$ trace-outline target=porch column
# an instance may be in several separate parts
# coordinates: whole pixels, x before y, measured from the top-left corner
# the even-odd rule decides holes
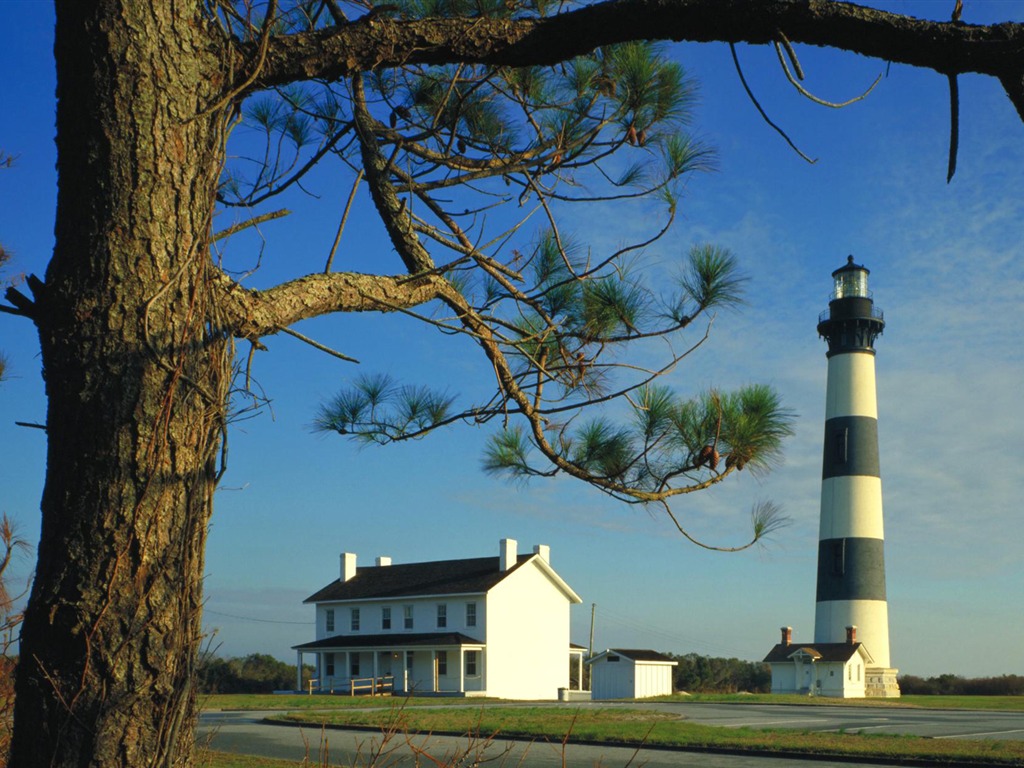
[[[303,653],[301,650],[297,650],[297,667],[296,686],[295,690],[301,692],[302,690],[302,677],[303,657]]]
[[[585,690],[584,685],[584,671],[583,656],[582,652],[577,654],[578,678],[578,690],[582,691]]]
[[[459,672],[459,693],[465,693],[465,649],[460,645],[458,654]]]
[[[436,693],[438,690],[439,680],[437,650],[431,650],[432,660],[432,691]]]

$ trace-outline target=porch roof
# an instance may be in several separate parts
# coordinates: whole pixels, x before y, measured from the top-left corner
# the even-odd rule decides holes
[[[311,651],[329,649],[375,648],[392,650],[396,648],[434,646],[486,646],[483,642],[458,632],[436,633],[383,633],[375,634],[335,636],[295,646],[292,650]]]

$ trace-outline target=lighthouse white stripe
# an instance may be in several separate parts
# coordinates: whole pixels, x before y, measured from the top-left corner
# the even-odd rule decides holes
[[[827,389],[826,398],[826,419],[836,416],[865,416],[877,418],[877,404],[875,378],[875,356],[867,353],[852,352],[834,355],[828,359]]]
[[[815,642],[823,643],[828,642],[841,643],[846,641],[846,626],[857,626],[857,640],[862,643],[872,658],[872,666],[889,667],[890,659],[887,602],[879,600],[833,600],[816,603],[815,620]]]
[[[832,477],[822,480],[819,539],[847,538],[851,537],[884,539],[881,478],[871,476],[856,475]]]

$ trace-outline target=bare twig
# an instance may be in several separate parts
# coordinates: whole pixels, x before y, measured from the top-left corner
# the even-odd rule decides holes
[[[800,157],[810,164],[815,164],[817,160],[811,158],[801,151],[790,138],[787,133],[770,119],[754,95],[746,80],[737,56],[735,45],[730,42],[730,49],[736,70],[745,91],[753,104],[766,123],[775,130]]]
[[[949,73],[948,78],[950,101],[950,132],[947,177],[947,184],[951,182],[956,170],[958,150],[959,132],[959,103],[958,80],[957,75]]]
[[[359,363],[360,361],[330,348],[290,328],[285,327],[279,330],[284,333],[293,337],[317,349],[347,362]]]
[[[324,269],[325,274],[331,271],[334,258],[338,247],[349,215],[359,186],[362,180],[364,171],[361,168],[358,172],[348,197],[344,211]]]
[[[788,80],[800,94],[819,105],[837,109],[843,108],[864,99],[869,95],[882,79],[882,74],[880,73],[866,91],[857,96],[842,102],[831,102],[820,98],[811,93],[798,82],[788,68],[779,43],[775,42],[775,47],[781,66]],[[797,70],[797,76],[800,80],[805,79],[801,70]],[[791,60],[795,61],[795,54],[791,54]],[[793,50],[787,47],[787,51]]]
[[[279,209],[279,210],[263,214],[231,226],[217,233],[212,236],[212,241],[216,242],[249,228],[276,219],[289,215],[291,211],[287,209]]]

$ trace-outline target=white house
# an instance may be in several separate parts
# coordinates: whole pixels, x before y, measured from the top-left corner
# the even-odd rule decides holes
[[[499,556],[394,565],[388,557],[378,557],[374,566],[357,567],[355,554],[342,554],[340,577],[303,601],[316,605],[316,640],[295,647],[300,670],[307,653],[315,656],[316,686],[322,691],[348,691],[354,679],[360,686],[385,677],[396,692],[490,696],[512,699],[557,699],[560,689],[570,689],[570,663],[577,665],[576,681],[582,680],[582,648],[570,646],[570,606],[582,600],[551,567],[549,546],[535,546],[532,553],[519,555],[515,539],[501,539]]]
[[[667,656],[651,650],[637,649],[608,649],[589,659],[587,663],[591,668],[591,690],[593,699],[642,698],[672,694],[674,669],[678,663]]]
[[[774,647],[764,659],[771,667],[771,693],[792,693],[843,698],[864,698],[866,689],[868,668],[873,666],[873,660],[865,646],[856,640],[856,626],[848,626],[846,643],[793,644],[791,627],[782,627],[781,642]]]

